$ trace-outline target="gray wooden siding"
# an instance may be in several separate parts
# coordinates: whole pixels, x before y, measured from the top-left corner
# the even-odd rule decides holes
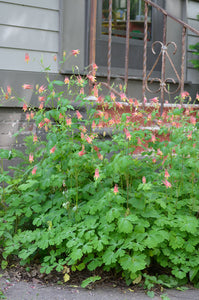
[[[192,54],[194,50],[192,50],[188,47],[199,42],[199,37],[195,35],[190,31],[188,31],[187,46],[187,80],[199,85],[199,73],[195,68],[194,70],[193,64],[189,61],[192,59],[197,59],[197,56]],[[199,1],[197,1],[189,0],[187,4],[187,20],[188,24],[199,30],[199,21],[197,20],[197,16],[199,13]]]
[[[13,0],[11,1],[0,1],[0,69],[10,70],[33,71],[41,71],[41,67],[40,62],[42,56],[46,66],[51,65],[51,72],[58,72],[57,63],[53,60],[53,56],[58,54],[59,50],[59,0]],[[29,53],[30,57],[30,61],[28,65],[24,59],[25,57],[25,53]]]

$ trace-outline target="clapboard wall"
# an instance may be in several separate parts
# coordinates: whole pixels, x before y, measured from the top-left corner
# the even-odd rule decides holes
[[[59,38],[60,24],[59,20],[60,8],[60,0],[10,0],[2,1],[0,3],[0,69],[8,70],[33,71],[41,71],[41,66],[40,62],[42,55],[45,66],[51,65],[51,72],[57,72],[57,62],[53,61],[53,56],[58,54],[59,50]],[[30,61],[28,65],[24,59],[26,51],[30,56]]]
[[[194,50],[190,50],[189,46],[194,44],[199,43],[199,37],[195,35],[190,31],[188,31],[187,46],[187,80],[191,81],[192,83],[199,84],[199,72],[195,69],[194,68],[193,64],[189,61],[192,59],[198,59],[198,56],[192,54]],[[197,1],[195,1],[191,0],[187,1],[187,20],[188,24],[195,28],[195,29],[199,30],[199,22],[197,18],[197,15],[199,15],[199,1],[197,0]]]

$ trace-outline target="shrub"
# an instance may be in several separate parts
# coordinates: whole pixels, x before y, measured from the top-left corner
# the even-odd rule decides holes
[[[199,180],[199,155],[198,113],[186,108],[182,104],[159,116],[159,106],[157,97],[152,100],[154,110],[150,113],[134,99],[129,99],[122,93],[112,92],[104,97],[100,95],[96,101],[89,100],[84,92],[89,80],[94,83],[93,93],[97,94],[101,87],[95,80],[95,67],[86,78],[74,75],[62,81],[48,79],[48,86],[36,86],[35,91],[42,103],[39,109],[27,106],[25,100],[21,99],[27,120],[32,120],[37,125],[37,134],[25,137],[26,153],[14,149],[0,151],[2,163],[1,176],[0,245],[3,257],[2,266],[6,266],[7,262],[14,256],[18,257],[23,265],[31,264],[36,258],[42,264],[41,272],[49,273],[55,269],[59,271],[67,269],[67,280],[71,271],[87,269],[91,271],[101,268],[106,271],[113,270],[122,274],[128,284],[141,282],[142,277],[150,288],[152,282],[160,282],[168,287],[189,281],[197,284],[199,277],[198,261],[199,257],[199,222],[198,218],[199,204],[198,184]],[[11,170],[15,173],[12,177],[3,168],[3,159],[21,158],[21,164]],[[149,271],[154,264],[158,265],[170,276],[162,275],[153,280]],[[156,132],[152,131],[147,125],[156,123]],[[44,129],[47,138],[41,140],[40,135]],[[107,128],[111,131],[110,137]],[[89,282],[95,281],[92,277]]]

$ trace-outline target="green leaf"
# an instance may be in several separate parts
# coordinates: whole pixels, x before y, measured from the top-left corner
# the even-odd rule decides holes
[[[83,255],[83,253],[81,249],[74,249],[70,255],[71,258],[75,261],[79,260]]]
[[[144,254],[134,254],[132,257],[128,255],[126,255],[121,258],[120,258],[119,262],[123,269],[126,270],[131,271],[129,272],[135,273],[140,270],[143,270],[145,268],[146,264],[146,255]]]
[[[126,233],[131,233],[133,230],[133,226],[130,221],[125,218],[121,218],[120,220],[119,218],[118,224],[118,228],[119,232]]]
[[[88,286],[90,284],[95,282],[102,279],[101,278],[100,276],[92,276],[94,277],[90,277],[85,280],[82,282],[81,287],[84,288]]]
[[[18,190],[25,191],[30,188],[31,188],[35,185],[39,183],[38,182],[37,180],[30,180],[32,179],[26,181],[28,182],[25,184],[23,184],[18,187],[20,189]]]

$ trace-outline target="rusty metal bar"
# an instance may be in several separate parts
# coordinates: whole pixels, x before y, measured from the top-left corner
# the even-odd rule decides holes
[[[184,26],[182,30],[182,55],[181,70],[181,94],[184,90],[184,77],[185,63],[186,47],[186,27]]]
[[[144,0],[147,4],[152,6],[154,7],[165,15],[166,15],[175,21],[180,24],[187,29],[188,29],[193,32],[197,35],[199,35],[199,31],[194,28],[188,24],[177,18],[172,15],[158,5],[153,2],[150,0]]]
[[[90,44],[89,61],[90,68],[91,72],[93,70],[92,66],[95,62],[96,46],[96,27],[97,9],[97,0],[91,0],[91,6],[90,11],[91,15],[90,16]],[[89,92],[91,95],[92,84],[90,81],[89,86]]]
[[[108,60],[107,65],[108,63],[108,68],[107,81],[110,86],[111,70],[111,50],[112,34],[112,0],[109,0],[109,21],[108,38]]]
[[[163,32],[163,39],[162,56],[162,61],[161,78],[161,116],[163,112],[164,100],[164,95],[165,79],[165,70],[166,56],[166,52],[167,48],[166,44],[167,28],[167,15],[164,15],[164,19]]]
[[[126,92],[127,94],[128,80],[128,71],[129,55],[129,42],[130,26],[130,0],[127,0],[127,13],[126,30],[126,44],[125,61],[125,84]]]
[[[146,89],[146,72],[147,56],[147,37],[148,25],[147,21],[148,17],[148,5],[145,1],[145,8],[144,25],[144,41],[143,58],[143,75],[142,92],[142,100],[144,106],[145,91]]]

